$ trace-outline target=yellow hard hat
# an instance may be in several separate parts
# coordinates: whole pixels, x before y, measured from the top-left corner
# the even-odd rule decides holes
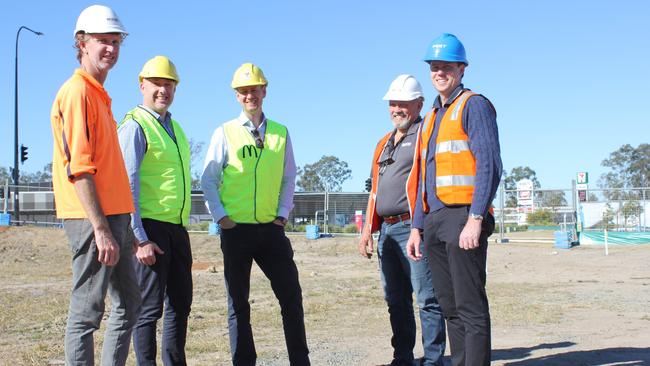
[[[263,85],[267,85],[268,82],[263,73],[261,69],[255,65],[251,63],[244,63],[235,71],[231,85],[232,88],[235,89],[242,87],[250,86]]]
[[[155,57],[147,61],[144,65],[139,75],[140,84],[144,78],[162,78],[174,80],[178,84],[180,80],[178,75],[174,64],[167,57],[163,56],[155,56]]]

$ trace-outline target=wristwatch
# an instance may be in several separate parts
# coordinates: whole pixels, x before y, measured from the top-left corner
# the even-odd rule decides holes
[[[286,225],[287,221],[288,221],[287,218],[281,216],[277,216],[276,219],[276,220],[280,221],[283,225]]]
[[[483,216],[478,214],[471,213],[470,212],[469,217],[475,220],[483,220],[484,217]]]

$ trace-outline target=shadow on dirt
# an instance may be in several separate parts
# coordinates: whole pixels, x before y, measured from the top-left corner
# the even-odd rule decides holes
[[[501,361],[514,360],[512,361],[503,363],[504,366],[568,366],[625,365],[650,365],[650,348],[643,348],[621,347],[590,350],[585,350],[571,351],[530,358],[532,352],[536,350],[548,349],[556,349],[570,347],[576,344],[572,342],[560,342],[556,343],[546,343],[531,347],[523,347],[507,349],[493,350],[492,357],[492,361]]]

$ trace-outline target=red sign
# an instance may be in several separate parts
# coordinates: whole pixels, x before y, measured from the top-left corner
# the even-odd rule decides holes
[[[579,202],[587,202],[587,191],[585,190],[578,190],[578,194]]]

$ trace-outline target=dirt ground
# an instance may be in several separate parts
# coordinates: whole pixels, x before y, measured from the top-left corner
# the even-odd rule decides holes
[[[491,307],[493,344],[492,365],[528,366],[555,365],[650,365],[650,245],[632,246],[610,246],[609,256],[605,256],[604,248],[580,246],[567,250],[555,249],[552,243],[519,242],[497,245],[492,238],[489,247],[488,286]],[[291,236],[303,289],[306,324],[313,365],[381,365],[389,362],[392,354],[388,316],[381,289],[376,255],[371,261],[361,258],[356,251],[356,237],[342,237],[308,240],[302,235]],[[63,365],[63,339],[69,294],[70,256],[63,230],[28,227],[12,227],[0,233],[0,365]],[[196,233],[191,235],[194,259],[194,299],[187,344],[188,363],[192,365],[228,365],[229,360],[222,262],[218,238]],[[259,365],[288,365],[277,303],[266,280],[258,269],[254,267],[251,291],[252,319]],[[541,233],[512,233],[509,238],[529,239],[552,238],[551,232]],[[96,333],[96,354],[100,353],[103,329]],[[421,347],[416,347],[416,356],[421,355]],[[127,363],[135,364],[132,353]]]

